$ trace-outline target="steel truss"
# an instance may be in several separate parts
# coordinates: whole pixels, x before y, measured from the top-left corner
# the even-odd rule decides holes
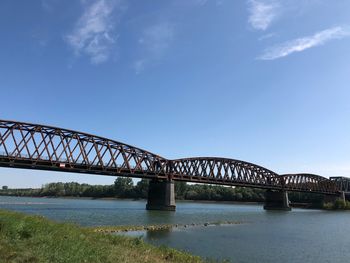
[[[88,173],[115,176],[126,176],[142,178],[173,180],[203,183],[250,187],[279,190],[308,192],[330,194],[337,194],[341,189],[339,182],[316,175],[310,174],[295,174],[281,175],[258,165],[243,161],[225,158],[204,157],[169,160],[160,156],[136,147],[102,137],[76,131],[50,126],[13,121],[0,120],[0,166],[7,167],[48,170],[67,172]]]

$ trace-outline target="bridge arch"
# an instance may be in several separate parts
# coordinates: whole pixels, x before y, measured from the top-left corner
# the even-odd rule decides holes
[[[190,158],[183,158],[169,161],[171,168],[171,176],[174,180],[178,180],[194,182],[240,186],[244,186],[273,189],[275,188],[279,188],[278,174],[270,170],[258,165],[240,160],[216,157],[194,157]]]
[[[45,125],[34,124],[14,121],[0,120],[0,166],[9,167],[50,170],[72,172],[92,173],[110,175],[121,175],[138,177],[159,178],[166,178],[166,160],[160,156],[139,148],[113,140],[98,136],[72,130]]]
[[[306,192],[322,193],[325,194],[329,193],[333,194],[338,192],[339,188],[335,182],[328,179],[319,175],[306,173],[300,173],[296,174],[284,174],[279,176],[281,187],[289,191]]]

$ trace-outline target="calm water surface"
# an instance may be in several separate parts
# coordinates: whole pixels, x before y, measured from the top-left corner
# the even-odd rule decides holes
[[[350,212],[335,212],[295,209],[291,212],[267,212],[257,205],[242,205],[203,203],[177,202],[177,212],[145,211],[145,201],[88,200],[76,199],[61,199],[0,197],[0,208],[10,209],[33,214],[39,214],[57,221],[74,222],[84,226],[113,225],[186,224],[225,221],[239,221],[244,223],[237,225],[179,228],[168,231],[154,231],[129,233],[132,235],[141,236],[148,242],[159,245],[163,244],[202,256],[217,259],[228,259],[232,262],[340,262],[350,262]]]

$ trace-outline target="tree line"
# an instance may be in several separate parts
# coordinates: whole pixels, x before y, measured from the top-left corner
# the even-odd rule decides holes
[[[61,182],[45,184],[41,188],[35,189],[10,189],[4,185],[0,191],[0,195],[17,196],[44,197],[83,197],[102,198],[115,197],[120,198],[143,199],[147,198],[149,179],[143,179],[134,184],[132,178],[122,177],[118,177],[112,185],[98,185],[80,184],[76,182],[63,183]],[[175,182],[175,195],[177,200],[200,200],[223,201],[235,201],[258,202],[263,202],[265,198],[265,190],[252,188],[240,187],[227,187],[218,185],[196,184],[188,184],[185,182]],[[289,193],[289,199],[293,202],[318,203],[322,201],[322,196],[313,194],[297,193]]]

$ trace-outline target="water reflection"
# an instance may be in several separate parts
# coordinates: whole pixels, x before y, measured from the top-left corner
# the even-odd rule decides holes
[[[175,212],[173,211],[162,211],[150,210],[146,210],[145,214],[146,224],[146,225],[161,224],[175,224]]]
[[[149,240],[155,239],[168,238],[170,237],[172,230],[171,228],[166,228],[168,229],[154,230],[150,230],[146,231],[146,235],[145,238]]]

